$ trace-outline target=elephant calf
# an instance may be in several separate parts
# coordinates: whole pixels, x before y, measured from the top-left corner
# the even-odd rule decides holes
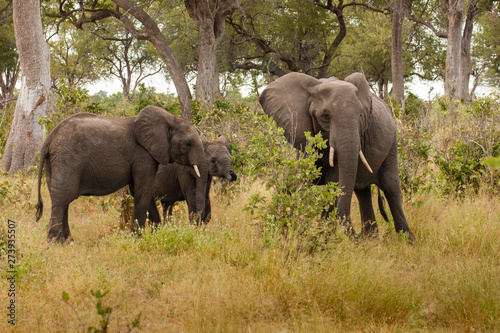
[[[63,120],[47,137],[41,150],[38,180],[38,199],[36,216],[37,222],[44,211],[40,193],[42,170],[45,169],[47,183],[52,203],[51,216],[49,226],[48,239],[63,242],[71,236],[68,221],[68,205],[80,196],[99,195],[106,195],[128,185],[134,199],[133,218],[142,228],[145,223],[147,211],[155,211],[158,217],[156,205],[152,205],[155,177],[159,164],[180,163],[189,167],[199,178],[198,184],[201,193],[206,187],[208,172],[203,144],[194,125],[190,121],[175,116],[156,106],[146,106],[137,116],[110,118],[88,113],[80,113]],[[205,207],[205,196],[201,194],[196,197],[196,214],[200,216],[205,214],[199,210]],[[159,218],[151,220],[156,223],[160,222]]]
[[[198,180],[192,168],[176,163],[166,165],[160,165],[155,180],[155,191],[154,196],[156,200],[160,200],[163,207],[163,214],[165,219],[167,214],[171,217],[174,203],[186,200],[190,217],[196,210],[196,183]],[[229,143],[224,136],[220,136],[217,140],[210,142],[203,140],[206,158],[208,165],[208,176],[205,191],[205,208],[204,213],[201,218],[201,222],[208,223],[211,217],[211,207],[209,195],[211,183],[213,177],[223,177],[231,182],[237,179],[237,176],[233,170],[231,164],[231,152]]]

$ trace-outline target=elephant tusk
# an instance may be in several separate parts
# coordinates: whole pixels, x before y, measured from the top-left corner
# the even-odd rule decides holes
[[[201,176],[197,165],[193,165],[194,171],[195,169],[196,174],[200,179],[201,177]]]
[[[334,165],[334,149],[331,145],[330,147],[329,162],[330,167],[333,167]]]
[[[359,156],[361,159],[363,163],[370,173],[374,173],[373,172],[364,155],[362,151],[360,149],[359,154]]]

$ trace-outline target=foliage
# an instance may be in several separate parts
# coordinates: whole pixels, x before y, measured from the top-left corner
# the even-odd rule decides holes
[[[88,333],[107,333],[110,323],[110,317],[113,309],[109,306],[102,306],[102,299],[111,291],[106,289],[103,293],[99,290],[95,291],[91,290],[91,294],[96,300],[96,306],[97,314],[101,317],[99,321],[99,327],[88,326],[85,331]],[[76,310],[69,302],[69,295],[66,291],[62,291],[62,299],[64,303],[71,307],[81,325],[85,327],[80,318]],[[133,320],[131,324],[127,324],[128,331],[126,332],[131,332],[133,328],[137,328],[139,325],[139,321],[141,316],[140,312],[139,315]]]
[[[439,168],[441,177],[446,181],[445,192],[450,192],[452,189],[456,194],[463,195],[469,188],[476,193],[481,189],[482,185],[490,185],[492,190],[498,191],[500,182],[500,177],[495,177],[482,161],[489,155],[485,148],[489,141],[487,137],[476,128],[471,129],[467,128],[461,128],[458,133],[457,138],[454,142],[448,143],[445,149],[438,151],[434,160]],[[500,133],[496,132],[494,136],[495,143],[489,147],[491,152],[494,156],[500,155]]]
[[[179,101],[171,95],[157,93],[153,87],[147,87],[143,84],[141,82],[138,86],[138,90],[133,99],[132,103],[134,106],[135,114],[139,113],[141,109],[149,105],[153,105],[161,107],[173,114],[177,116],[181,116],[181,113]]]
[[[265,0],[253,1],[242,1],[243,11],[235,12],[230,19],[234,24],[228,27],[229,41],[224,45],[227,49],[224,64],[229,70],[247,60],[257,65],[249,68],[261,68],[275,74],[296,71],[308,72],[320,66],[323,60],[323,56],[338,33],[336,29],[337,22],[333,15],[317,6],[313,2],[295,0],[283,1],[271,4]],[[262,49],[264,45],[270,48],[267,53]]]
[[[0,207],[11,206],[18,206],[21,208],[25,208],[34,207],[34,205],[30,199],[30,194],[32,190],[32,181],[29,179],[36,174],[32,171],[36,169],[34,166],[30,169],[21,171],[17,173],[15,178],[11,179],[7,179],[1,182],[0,183]]]
[[[101,78],[105,77],[106,72],[102,52],[106,50],[105,46],[100,44],[96,36],[87,31],[77,29],[69,22],[54,22],[51,18],[45,17],[45,26],[46,34],[57,34],[57,38],[53,38],[49,39],[48,44],[50,48],[51,58],[51,79],[52,85],[58,87],[61,82],[61,78],[65,78],[65,84],[71,87],[76,86],[82,86],[89,83],[95,82]]]
[[[59,122],[68,117],[79,112],[90,111],[99,112],[103,110],[96,104],[91,104],[89,108],[86,108],[85,102],[89,99],[88,91],[81,87],[72,85],[64,79],[59,80],[58,96],[56,102],[56,110],[49,110],[49,114],[40,118],[40,123],[45,129],[47,133],[50,133],[56,126]]]
[[[431,136],[427,133],[425,129],[419,128],[415,125],[407,125],[405,124],[398,129],[398,153],[399,175],[402,191],[409,194],[418,193],[426,190],[430,187],[429,183],[430,181],[429,176],[432,172],[431,165],[434,149],[431,140]]]
[[[2,114],[0,122],[0,153],[3,153],[10,130],[13,119],[14,113],[14,104],[9,104],[8,108],[4,108],[1,112],[2,112]]]
[[[500,153],[500,129],[498,125],[500,114],[500,106],[498,96],[494,94],[486,97],[478,98],[470,103],[463,103],[455,100],[451,109],[447,98],[437,97],[434,104],[429,111],[425,108],[419,110],[417,118],[411,113],[400,117],[404,125],[398,129],[400,177],[403,191],[409,194],[413,194],[433,189],[438,190],[444,194],[452,194],[462,196],[470,192],[475,193],[481,190],[498,193],[500,182],[500,178],[497,172],[491,166],[488,157],[498,157]]]
[[[484,80],[489,83],[493,87],[498,87],[500,83],[500,32],[499,7],[498,2],[492,2],[492,5],[496,6],[496,10],[481,15],[478,22],[481,26],[487,28],[480,29],[475,36],[474,41],[474,53],[477,58],[476,71],[480,73],[484,71]]]
[[[500,157],[491,157],[491,156],[484,159],[483,158],[483,163],[487,166],[491,168],[496,170],[500,170]]]
[[[263,220],[263,228],[264,234],[272,235],[277,231],[282,233],[290,239],[296,236],[305,242],[298,247],[304,247],[306,251],[314,251],[321,248],[330,240],[333,227],[332,219],[335,213],[331,213],[326,221],[317,219],[328,210],[338,195],[338,189],[334,183],[319,187],[312,184],[321,176],[321,170],[314,164],[322,155],[321,150],[326,148],[326,140],[319,134],[314,137],[307,135],[309,143],[305,153],[296,151],[286,140],[283,134],[284,130],[278,127],[272,119],[262,114],[254,114],[251,124],[252,140],[245,149],[252,163],[248,170],[249,175],[256,179],[264,179],[267,191],[272,189],[272,197],[267,205],[266,198],[257,193],[252,197],[246,209],[253,213],[258,210]]]

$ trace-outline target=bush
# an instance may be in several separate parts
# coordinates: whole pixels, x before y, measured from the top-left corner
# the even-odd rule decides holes
[[[498,191],[496,190],[500,189],[500,177],[492,172],[482,161],[489,156],[500,156],[500,132],[492,129],[479,129],[475,126],[471,128],[462,128],[457,132],[456,139],[451,141],[442,149],[437,151],[434,160],[440,171],[440,177],[446,181],[444,188],[445,193],[454,192],[459,195],[463,195],[469,190],[476,194],[483,187]]]
[[[47,116],[43,116],[39,121],[40,125],[45,128],[46,132],[49,133],[56,127],[59,122],[68,117],[79,112],[99,112],[103,110],[97,105],[92,105],[85,109],[86,105],[85,103],[89,98],[88,90],[77,86],[72,86],[67,84],[66,80],[62,79],[58,79],[58,97],[56,101],[56,108],[53,110],[49,110]]]
[[[500,155],[500,104],[497,97],[493,94],[484,98],[479,98],[469,103],[463,103],[459,101],[450,101],[443,97],[436,98],[435,102],[429,112],[421,112],[419,118],[403,117],[404,125],[399,130],[398,136],[399,142],[399,157],[400,177],[403,191],[407,193],[416,193],[427,189],[436,189],[445,194],[455,194],[461,196],[467,193],[475,194],[482,190],[486,190],[496,194],[500,188],[499,176],[496,171],[483,162],[489,156],[495,157]]]
[[[256,179],[265,179],[266,190],[271,190],[272,196],[268,204],[266,198],[259,194],[253,195],[246,209],[252,213],[259,212],[263,222],[262,229],[265,236],[272,236],[277,232],[284,235],[285,243],[297,245],[297,250],[304,250],[310,252],[322,249],[332,237],[334,211],[324,220],[321,216],[335,200],[339,192],[335,183],[322,186],[316,186],[312,183],[320,177],[321,171],[316,167],[315,163],[321,156],[320,150],[326,148],[326,141],[319,134],[314,137],[308,135],[309,145],[306,149],[306,153],[298,152],[288,143],[283,135],[284,130],[277,127],[276,123],[265,115],[254,113],[249,129],[253,134],[252,140],[248,144],[245,150],[252,162],[248,170],[249,175]]]
[[[154,88],[150,87],[146,88],[144,84],[139,84],[138,91],[134,95],[132,101],[133,109],[135,110],[135,114],[137,114],[145,107],[149,105],[153,105],[158,106],[177,116],[181,116],[182,114],[179,103],[178,99],[170,95],[156,93]]]
[[[428,178],[432,171],[431,166],[432,156],[434,149],[431,141],[431,137],[424,128],[418,126],[409,124],[398,129],[398,155],[399,173],[402,191],[411,194],[418,193],[425,190],[428,190],[431,185]]]

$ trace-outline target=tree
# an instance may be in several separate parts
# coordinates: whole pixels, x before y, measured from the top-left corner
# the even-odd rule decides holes
[[[393,87],[392,91],[397,103],[401,108],[404,113],[404,77],[403,54],[403,24],[407,9],[407,3],[403,0],[394,0],[393,4],[392,27],[391,50],[392,85]]]
[[[408,17],[410,20],[423,25],[432,31],[436,36],[447,40],[446,58],[444,72],[444,82],[445,94],[454,99],[459,99],[462,97],[469,97],[469,78],[471,71],[470,52],[472,39],[473,23],[479,13],[486,11],[491,10],[493,1],[489,0],[471,0],[466,2],[465,0],[433,0],[435,1],[423,2],[413,1],[410,13]],[[467,13],[466,17],[465,28],[464,26],[464,13]],[[445,20],[441,19],[445,16]]]
[[[199,37],[198,48],[198,74],[196,84],[196,98],[203,101],[211,108],[214,100],[214,95],[219,95],[219,68],[216,55],[217,48],[223,37],[225,32],[225,17],[240,6],[242,0],[185,0],[185,5],[188,12],[197,25]]]
[[[191,118],[191,104],[192,96],[185,76],[176,57],[162,33],[158,25],[152,17],[135,2],[124,0],[112,0],[115,6],[112,5],[108,2],[88,1],[90,2],[76,1],[57,0],[57,5],[50,9],[49,15],[64,20],[69,19],[77,28],[82,29],[84,25],[98,22],[107,18],[114,18],[120,21],[131,35],[135,38],[149,41],[155,48],[164,62],[171,78],[176,88],[183,117],[189,119]]]
[[[291,71],[306,73],[313,76],[329,76],[328,67],[335,52],[337,44],[342,40],[345,34],[342,30],[342,24],[337,25],[335,20],[330,16],[328,11],[308,1],[294,0],[275,2],[270,2],[263,0],[252,1],[248,0],[242,2],[242,9],[229,16],[228,21],[231,27],[231,44],[236,50],[228,53],[233,56],[230,66],[232,70],[242,69],[247,70],[253,70],[257,69],[269,76],[281,76]],[[254,44],[249,48],[248,43]]]
[[[26,168],[35,164],[37,159],[36,154],[39,150],[45,137],[45,132],[39,122],[39,117],[47,114],[50,91],[50,59],[49,48],[45,40],[42,29],[40,4],[40,0],[13,0],[13,21],[17,47],[19,54],[22,76],[21,89],[15,109],[13,123],[2,160],[2,168],[11,173]]]
[[[79,31],[67,22],[61,22],[52,25],[55,31],[51,31],[57,38],[50,38],[48,42],[51,52],[51,79],[53,87],[57,87],[59,80],[64,79],[70,87],[85,84],[99,80],[104,75],[104,63],[98,51],[102,45],[96,43],[97,38],[87,31]],[[50,21],[46,26],[52,26]]]
[[[347,36],[350,28],[358,23],[357,19],[353,19],[354,8],[360,7],[370,11],[385,12],[368,2],[345,2],[341,0],[337,2],[330,0],[322,1],[318,0],[314,1],[289,0],[271,3],[261,0],[243,2],[243,10],[232,15],[228,19],[233,31],[233,44],[238,46],[245,42],[250,42],[254,44],[254,49],[247,48],[247,55],[235,57],[232,67],[236,69],[260,69],[264,74],[281,76],[291,71],[302,72],[320,78],[335,75],[342,69],[332,65],[333,60],[340,55],[339,48]]]
[[[473,71],[475,79],[471,93],[473,93],[479,82],[480,76],[483,75],[484,80],[492,86],[496,87],[500,86],[500,2],[497,2],[495,6],[491,12],[484,13],[480,18],[479,23],[482,28],[475,38],[474,52],[477,62]]]
[[[460,93],[462,90],[460,86],[462,82],[460,80],[461,58],[462,47],[461,43],[462,41],[463,11],[464,13],[465,0],[449,0],[445,3],[447,6],[447,46],[445,70],[445,80],[444,84],[445,94],[450,97],[457,99],[460,99]]]
[[[17,55],[13,24],[12,19],[12,1],[0,1],[0,100],[0,107],[6,109],[10,104],[13,99],[14,90],[17,83],[19,72],[18,53]]]
[[[113,22],[101,27],[92,32],[98,40],[94,42],[98,46],[93,48],[92,52],[96,54],[98,58],[104,61],[105,72],[119,79],[122,85],[123,95],[127,100],[131,100],[138,86],[143,80],[160,72],[164,69],[163,63],[159,59],[158,54],[152,45],[146,41],[134,38],[127,30]]]

